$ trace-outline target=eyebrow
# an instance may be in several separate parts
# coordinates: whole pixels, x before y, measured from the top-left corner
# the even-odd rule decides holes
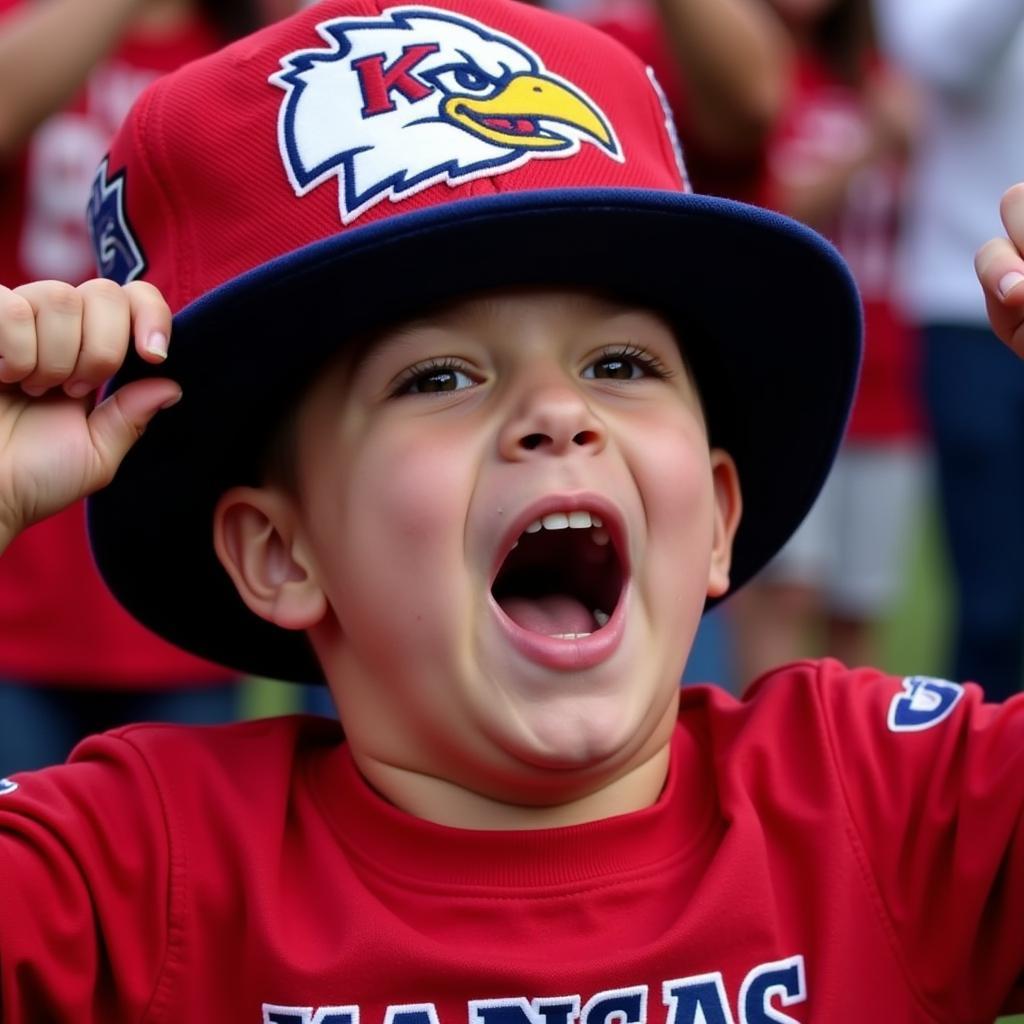
[[[437,324],[425,319],[404,322],[396,327],[375,334],[372,338],[366,338],[355,340],[352,357],[347,364],[347,375],[350,380],[372,367],[384,350],[401,352],[402,348],[411,348],[418,337],[428,330],[437,330]]]

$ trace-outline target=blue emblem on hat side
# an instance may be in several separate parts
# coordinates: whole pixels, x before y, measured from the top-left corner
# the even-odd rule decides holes
[[[431,9],[404,7],[390,9],[375,18],[337,18],[315,26],[329,47],[297,50],[280,59],[281,68],[267,80],[286,92],[278,117],[278,145],[293,192],[300,197],[334,176],[339,180],[339,214],[346,225],[386,196],[395,201],[442,181],[454,185],[514,169],[535,158],[560,158],[576,155],[584,144],[596,146],[619,163],[625,158],[608,118],[580,88],[547,70],[538,55],[517,41],[469,18]]]
[[[124,206],[125,171],[108,180],[108,160],[104,159],[97,170],[93,183],[87,208],[87,222],[99,275],[124,285],[137,278],[145,271],[147,265],[140,246],[127,219]]]
[[[8,795],[18,789],[18,784],[7,778],[0,778],[0,796]]]

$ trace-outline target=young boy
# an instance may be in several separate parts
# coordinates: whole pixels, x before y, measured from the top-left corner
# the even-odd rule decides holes
[[[838,257],[812,233],[771,214],[689,194],[655,83],[635,60],[599,33],[534,8],[493,0],[378,8],[328,0],[160,83],[143,97],[97,177],[89,217],[105,280],[72,289],[44,281],[0,296],[0,540],[101,485],[90,511],[94,553],[113,591],[142,622],[189,650],[244,670],[298,680],[326,679],[344,726],[299,717],[207,730],[138,725],[85,742],[68,765],[0,783],[0,1002],[4,1021],[231,1021],[282,1024],[758,1024],[793,1021],[982,1021],[1023,1004],[1024,705],[982,706],[976,687],[806,662],[780,670],[740,704],[715,688],[678,689],[677,680],[703,607],[741,584],[778,549],[813,500],[841,433],[858,362],[857,298]],[[998,299],[1024,267],[1011,241],[990,244],[978,261],[997,330],[1009,341],[1021,326],[1024,288]],[[1024,244],[1024,194],[1010,193],[1005,213],[1011,238]],[[87,396],[122,363],[103,403],[92,410]]]

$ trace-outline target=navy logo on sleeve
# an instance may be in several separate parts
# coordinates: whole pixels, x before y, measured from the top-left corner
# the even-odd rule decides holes
[[[889,708],[888,727],[892,732],[913,732],[930,728],[947,718],[964,694],[963,687],[959,684],[940,679],[923,676],[914,676],[903,679],[904,693],[894,696]]]
[[[7,778],[0,778],[0,796],[6,795],[11,793],[18,789],[18,784]]]
[[[123,286],[140,276],[146,268],[146,261],[125,214],[124,203],[125,176],[123,172],[107,180],[108,164],[105,158],[97,170],[87,208],[87,221],[93,247],[98,274]]]

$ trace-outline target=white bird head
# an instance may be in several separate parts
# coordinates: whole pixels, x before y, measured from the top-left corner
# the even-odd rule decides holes
[[[287,93],[280,110],[278,132],[281,155],[295,193],[301,196],[331,177],[338,177],[340,217],[347,224],[386,196],[396,200],[444,180],[453,185],[519,167],[530,159],[572,156],[586,142],[599,147],[615,160],[622,161],[621,149],[608,120],[586,93],[545,69],[537,56],[518,42],[468,18],[436,10],[408,7],[391,9],[377,17],[333,19],[316,26],[329,48],[298,50],[281,59],[282,68],[269,79]]]

